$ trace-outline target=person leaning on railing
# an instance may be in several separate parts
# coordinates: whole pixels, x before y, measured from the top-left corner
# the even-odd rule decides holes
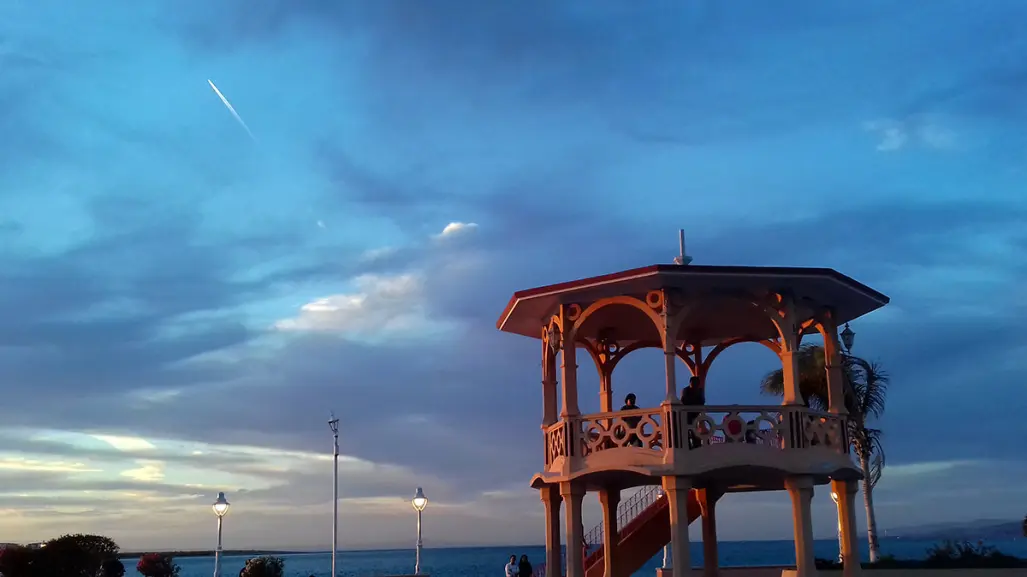
[[[681,402],[686,406],[701,406],[705,405],[705,393],[703,389],[700,385],[700,379],[696,376],[692,376],[689,380],[688,384],[683,390],[681,396]],[[686,419],[688,426],[688,438],[689,448],[692,449],[699,447],[702,443],[693,430],[693,425],[700,413],[691,411],[686,414]]]
[[[642,448],[643,444],[638,434],[637,428],[641,420],[641,416],[627,416],[622,418],[624,425],[633,432],[628,434],[627,445]],[[620,410],[626,411],[639,409],[636,403],[636,397],[634,393],[628,393],[625,398],[624,404]]]

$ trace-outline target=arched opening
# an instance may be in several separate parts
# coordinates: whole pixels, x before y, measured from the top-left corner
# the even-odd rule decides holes
[[[659,318],[645,303],[631,297],[622,296],[599,301],[587,307],[576,321],[573,338],[591,360],[593,371],[578,371],[578,389],[579,402],[585,402],[580,407],[585,412],[602,412],[618,410],[621,406],[613,392],[614,371],[620,362],[638,348],[653,345],[659,345],[662,341]],[[599,395],[593,396],[589,391],[595,391]],[[583,363],[579,362],[578,367],[582,367]]]
[[[752,342],[741,342],[723,349],[710,364],[706,376],[706,403],[713,405],[737,404],[752,405],[772,405],[781,403],[781,398],[762,394],[760,388],[761,381],[770,372],[781,369],[781,360],[776,354],[763,344]],[[708,354],[714,347],[704,347],[704,354]]]
[[[632,393],[636,394],[637,404],[641,407],[657,407],[664,400],[665,392],[665,357],[663,351],[655,346],[636,350],[625,356],[618,364],[613,374],[613,392],[615,408],[619,408],[623,404],[625,395]]]

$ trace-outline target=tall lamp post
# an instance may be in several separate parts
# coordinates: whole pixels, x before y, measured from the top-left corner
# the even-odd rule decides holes
[[[337,577],[336,563],[337,555],[338,519],[338,467],[339,455],[338,432],[339,421],[332,412],[328,424],[333,434],[334,442],[334,447],[333,458],[334,462],[333,481],[333,523],[332,538],[333,544],[331,562],[331,577]]]
[[[415,576],[420,574],[422,544],[421,521],[421,515],[426,506],[428,501],[425,496],[422,488],[418,487],[414,497],[411,502],[417,514],[417,535],[415,559]]]
[[[662,569],[667,570],[671,569],[670,562],[671,564],[670,551],[670,545],[668,544],[663,547]],[[665,493],[662,488],[658,489],[661,496]],[[683,242],[683,231],[682,233],[682,244]],[[684,254],[683,247],[681,253]]]
[[[839,550],[838,559],[839,563],[844,563],[844,544],[842,534],[842,526],[841,517],[839,514],[838,518],[837,533]],[[839,503],[839,495],[833,491],[830,494],[832,500],[837,507]]]
[[[219,492],[216,500],[212,506],[213,511],[217,517],[217,546],[215,552],[215,560],[214,577],[220,577],[220,569],[222,550],[222,531],[223,519],[229,509],[230,505],[225,496],[225,492]]]
[[[854,341],[855,333],[851,328],[847,322],[839,336],[846,355],[851,356],[851,351]],[[839,546],[839,554],[838,559],[839,563],[844,563],[844,557],[843,553],[844,549],[842,534],[841,516],[839,514],[838,519],[838,525],[837,530]],[[839,502],[839,496],[836,492],[832,491],[830,495],[837,508]]]

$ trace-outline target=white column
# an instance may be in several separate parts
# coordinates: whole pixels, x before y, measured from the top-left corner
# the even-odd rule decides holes
[[[546,577],[562,577],[561,554],[560,522],[562,498],[559,493],[559,488],[554,485],[547,485],[541,489],[541,496],[545,509],[545,515],[546,555],[545,559],[546,569]]]
[[[663,487],[668,499],[669,518],[671,538],[670,544],[673,558],[672,577],[685,577],[691,573],[691,560],[690,555],[688,501],[691,484],[688,478],[680,476],[664,476],[662,479]]]
[[[857,535],[855,497],[858,490],[858,483],[854,481],[832,481],[832,489],[838,497],[837,505],[838,509],[838,521],[841,535],[840,539],[843,568],[842,577],[858,577],[861,573],[861,567]]]
[[[809,477],[793,477],[786,480],[785,486],[791,496],[796,557],[797,577],[816,577],[814,552],[813,548],[814,544],[811,509],[811,503],[814,492],[812,481]]]
[[[702,530],[704,565],[704,577],[716,577],[719,573],[719,561],[718,542],[716,522],[716,507],[717,495],[708,489],[702,489],[697,492],[701,508],[702,520]]]
[[[599,492],[599,497],[603,512],[604,536],[604,577],[616,577],[616,567],[619,555],[619,539],[617,509],[620,499],[620,491],[607,489]]]
[[[576,382],[576,348],[573,342],[569,342],[565,338],[561,340],[562,344],[561,355],[561,394],[562,400],[561,417],[575,417],[579,415],[578,398]]]
[[[566,542],[566,577],[584,577],[583,542],[584,538],[582,526],[582,501],[585,489],[576,483],[565,482],[560,484],[561,497],[566,506],[565,524]]]

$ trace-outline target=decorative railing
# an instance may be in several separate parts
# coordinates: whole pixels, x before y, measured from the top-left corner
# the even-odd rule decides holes
[[[847,452],[849,444],[845,419],[838,415],[809,411],[804,411],[796,414],[801,425],[801,439],[803,447],[823,445],[837,450],[841,452]]]
[[[630,410],[593,414],[579,419],[576,430],[580,432],[580,455],[586,456],[599,451],[616,448],[632,447],[659,451],[663,451],[663,409],[634,409]]]
[[[555,423],[544,431],[546,467],[561,457],[586,457],[609,450],[626,449],[659,453],[667,449],[697,450],[714,445],[737,443],[757,445],[776,450],[799,449],[816,446],[827,447],[841,453],[849,451],[844,416],[812,411],[803,407],[726,405],[722,406],[674,406],[590,414]]]
[[[762,445],[779,449],[786,448],[785,440],[788,435],[788,422],[780,406],[769,407],[710,406],[703,407],[686,407],[682,409],[686,434],[686,446],[690,449],[696,449],[714,444],[739,443]]]
[[[569,447],[567,431],[569,430],[566,422],[560,421],[548,427],[544,434],[546,459],[545,460],[547,467],[554,462],[557,458],[568,456],[568,451]]]

